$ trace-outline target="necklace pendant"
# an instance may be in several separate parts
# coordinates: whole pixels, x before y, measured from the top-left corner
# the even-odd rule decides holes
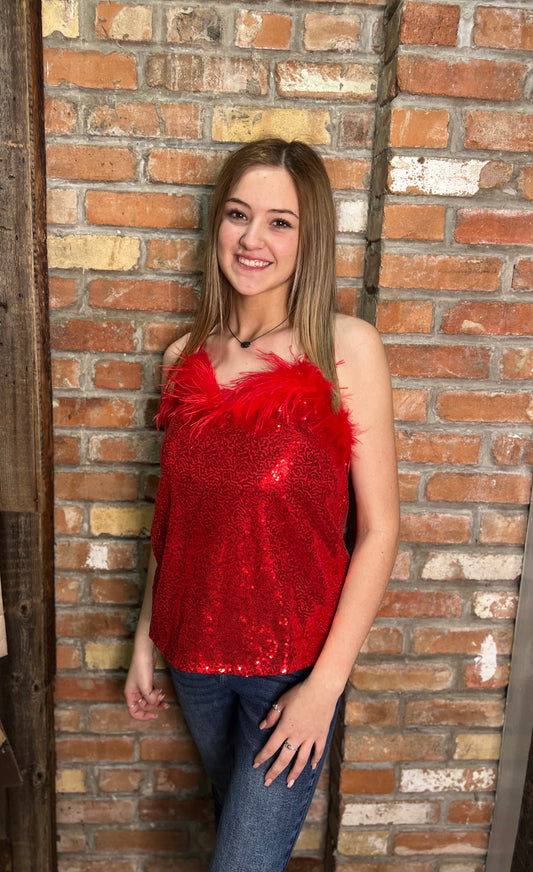
[[[251,343],[251,341],[245,341],[240,343],[242,348],[244,349],[250,347]]]

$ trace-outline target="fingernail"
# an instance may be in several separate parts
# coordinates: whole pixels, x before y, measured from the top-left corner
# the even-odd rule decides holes
[[[260,764],[256,762],[253,763],[253,768],[255,769],[259,768]]]
[[[265,787],[269,787],[272,783],[272,780],[270,779],[266,779],[264,783],[265,785]]]
[[[289,788],[292,788],[295,782],[294,779],[292,779],[287,783],[287,787]]]
[[[266,726],[266,721],[262,721],[259,725],[259,729],[263,730]]]

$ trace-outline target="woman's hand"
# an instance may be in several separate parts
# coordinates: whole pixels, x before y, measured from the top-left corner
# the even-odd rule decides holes
[[[263,748],[254,760],[254,768],[258,767],[278,752],[276,759],[265,774],[265,786],[269,786],[294,758],[294,762],[287,776],[287,786],[291,788],[310,758],[311,767],[315,769],[323,755],[337,702],[337,697],[317,690],[310,676],[281,696],[274,707],[270,709],[266,717],[260,724],[260,729],[274,728],[271,735]]]
[[[157,658],[157,650],[150,640],[147,644],[135,649],[125,685],[124,694],[131,717],[138,720],[156,719],[158,710],[168,709],[168,705],[165,701],[162,691],[154,688],[154,671]]]

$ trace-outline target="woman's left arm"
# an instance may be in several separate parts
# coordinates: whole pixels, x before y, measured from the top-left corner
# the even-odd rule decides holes
[[[359,441],[354,449],[351,465],[351,475],[357,507],[357,529],[356,542],[334,619],[325,643],[309,677],[278,699],[278,710],[271,709],[260,728],[275,728],[264,747],[254,760],[254,766],[259,766],[282,749],[264,776],[268,785],[294,760],[287,778],[288,787],[292,785],[310,758],[312,767],[316,767],[323,753],[335,707],[379,608],[396,557],[399,529],[399,502],[390,377],[383,346],[376,330],[365,322],[339,316],[336,345],[337,358],[343,361],[339,371],[343,401],[356,425]],[[299,750],[296,755],[287,745]]]

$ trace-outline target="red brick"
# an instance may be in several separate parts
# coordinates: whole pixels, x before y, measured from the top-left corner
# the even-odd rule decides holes
[[[152,828],[145,830],[119,830],[115,828],[108,830],[100,830],[95,833],[95,846],[97,851],[119,853],[149,853],[164,852],[181,853],[187,850],[189,837],[186,830],[156,830]]]
[[[164,128],[163,135],[170,137],[188,140],[200,139],[201,135],[201,114],[200,107],[195,103],[179,103],[161,102],[160,109],[163,120]]]
[[[147,164],[147,176],[150,181],[189,185],[193,184],[204,185],[213,185],[220,169],[222,163],[226,156],[226,152],[211,151],[207,152],[189,151],[169,149],[152,149]]]
[[[509,664],[501,664],[497,665],[493,673],[488,677],[482,663],[465,663],[463,667],[465,686],[469,688],[490,688],[499,689],[507,687],[509,680]]]
[[[533,260],[525,259],[520,259],[514,267],[513,278],[513,283],[512,287],[517,290],[533,290]]]
[[[137,390],[141,388],[142,384],[142,367],[141,363],[116,360],[98,360],[95,366],[94,385],[98,388],[114,390]]]
[[[256,96],[266,94],[268,89],[268,63],[264,61],[249,60],[245,58],[204,57],[188,53],[184,54],[156,54],[148,58],[146,69],[146,81],[149,87],[181,92],[193,92],[241,93]]]
[[[197,200],[188,194],[174,194],[139,192],[88,191],[86,195],[86,216],[89,223],[100,225],[171,228],[193,228],[197,226],[198,218]]]
[[[163,353],[166,348],[174,341],[189,332],[190,332],[192,325],[191,321],[184,321],[178,324],[162,323],[154,323],[146,325],[145,329],[144,344],[143,350],[148,351],[155,351]]]
[[[74,500],[100,500],[105,498],[106,501],[129,501],[138,499],[138,488],[136,476],[130,473],[116,472],[95,473],[77,472],[57,472],[55,478],[55,486],[54,491],[57,499]]]
[[[357,289],[353,287],[337,287],[337,296],[339,311],[344,314],[355,315],[357,308]]]
[[[56,616],[56,631],[58,636],[80,638],[91,638],[95,636],[123,636],[128,635],[127,616],[124,612],[107,610],[94,613],[84,609],[82,613],[70,611],[59,611]]]
[[[63,358],[54,358],[52,361],[52,384],[54,388],[80,388],[80,383],[81,363],[79,359]]]
[[[346,158],[334,157],[325,157],[324,162],[333,190],[366,190],[368,187],[371,167],[369,160],[354,160]]]
[[[531,394],[527,392],[519,393],[492,393],[477,391],[450,391],[441,393],[438,398],[437,408],[440,419],[454,421],[511,422],[530,423],[533,406],[533,400]]]
[[[150,6],[135,6],[131,4],[112,2],[99,2],[96,10],[95,35],[101,39],[144,41],[150,41],[152,37],[152,11]]]
[[[525,515],[514,515],[492,512],[485,512],[482,516],[481,521],[480,542],[491,544],[510,544],[523,545],[525,540],[527,519]]]
[[[75,104],[65,99],[54,98],[50,98],[45,101],[45,115],[44,120],[46,133],[51,134],[70,134],[75,131],[77,124],[77,108]]]
[[[103,678],[93,677],[89,678],[77,677],[60,677],[56,680],[55,689],[55,700],[86,701],[113,702],[123,702],[124,698],[123,691],[123,678]],[[94,741],[90,739],[90,744],[94,748]]]
[[[419,390],[397,389],[393,389],[393,398],[394,416],[397,421],[421,421],[426,420],[427,416],[429,399],[429,392],[426,390]]]
[[[68,645],[58,644],[56,647],[56,658],[57,668],[59,671],[66,670],[79,669],[82,664],[79,652],[74,645]],[[80,728],[81,724],[74,723],[74,732],[78,732]],[[65,730],[66,728],[64,723],[59,725],[56,722],[56,728],[58,725],[60,730]]]
[[[133,722],[124,703],[117,706],[110,706],[92,707],[90,717],[90,731],[96,733],[116,733],[123,734],[133,731],[146,732],[146,724],[141,721]],[[174,706],[158,713],[157,732],[173,732],[184,729],[184,720],[180,710]],[[88,635],[84,631],[80,628],[80,635]],[[111,632],[106,635],[113,635]]]
[[[83,88],[105,89],[136,89],[137,83],[136,60],[133,54],[118,52],[106,54],[102,52],[45,48],[43,53],[45,82],[49,85],[76,85]]]
[[[368,110],[345,110],[342,116],[342,138],[340,145],[345,148],[371,148],[372,144],[372,140],[371,136],[373,121],[373,114]]]
[[[498,463],[504,465],[518,465],[522,463],[533,465],[533,439],[525,436],[508,435],[502,435],[495,438],[493,448],[493,456]]]
[[[140,596],[139,588],[135,581],[124,578],[109,578],[101,577],[94,580],[91,586],[91,594],[92,600],[96,603],[106,603],[115,604],[119,603],[138,604]]]
[[[141,102],[126,102],[115,105],[102,104],[92,109],[88,118],[87,127],[89,133],[98,135],[142,137],[157,136],[159,132],[159,121],[155,105],[151,103]]]
[[[474,110],[467,113],[465,119],[465,139],[464,143],[467,148],[496,150],[503,151],[529,152],[533,138],[533,114],[484,110]]]
[[[460,15],[460,5],[447,5],[436,3],[414,2],[407,2],[403,4],[400,34],[400,40],[402,44],[442,45],[449,46],[455,46],[457,41],[457,33]]]
[[[399,480],[400,500],[407,502],[416,500],[418,495],[418,488],[420,480],[420,473],[411,473],[400,471],[398,476]]]
[[[504,349],[502,356],[500,367],[500,375],[502,379],[533,379],[533,351],[530,349]]]
[[[444,239],[444,225],[446,210],[444,206],[432,205],[400,204],[386,203],[384,208],[383,237],[391,239],[403,239],[439,241]]]
[[[394,770],[389,768],[381,769],[355,769],[343,767],[341,774],[340,789],[342,794],[366,795],[393,794],[395,783]]]
[[[183,767],[156,769],[154,773],[154,788],[155,792],[165,792],[165,793],[183,790],[197,790],[200,786],[201,777],[198,768],[193,769],[184,766]]]
[[[361,648],[361,653],[368,654],[398,654],[402,652],[403,648],[403,638],[401,630],[391,627],[374,626],[370,631]]]
[[[305,16],[304,23],[304,48],[308,51],[339,51],[344,52],[357,50],[359,46],[359,37],[361,26],[360,17],[354,14],[344,15],[321,13],[310,13]]]
[[[500,302],[488,302],[484,303],[462,303],[446,311],[443,318],[443,332],[451,334],[496,335],[520,335],[533,333],[533,304],[516,304]]]
[[[380,762],[418,760],[439,760],[445,758],[446,741],[444,735],[415,733],[411,731],[402,732],[374,732],[364,733],[359,732],[345,735],[345,760],[352,762]]]
[[[178,238],[176,239],[153,239],[148,241],[147,267],[151,269],[160,269],[178,271],[199,271],[201,267],[201,243],[195,239]]]
[[[195,761],[199,759],[198,753],[192,739],[181,737],[171,737],[160,736],[156,737],[148,737],[141,739],[140,746],[140,759],[148,761],[169,761],[174,762]]]
[[[89,761],[133,761],[134,757],[135,742],[133,737],[106,737],[102,738],[82,737],[75,738],[59,738],[56,742],[56,754],[59,762]]]
[[[459,824],[490,824],[492,816],[493,803],[488,801],[459,800],[450,803],[448,815],[448,819],[450,823]]]
[[[54,459],[56,464],[64,464],[75,465],[79,463],[80,457],[80,453],[79,440],[77,436],[67,436],[56,433],[54,436]]]
[[[396,430],[396,443],[398,459],[402,461],[417,463],[454,463],[465,464],[478,462],[481,445],[481,436],[462,433],[442,433],[430,431],[412,431]]]
[[[523,167],[518,178],[518,190],[528,199],[533,201],[533,165],[529,165],[524,167]]]
[[[434,865],[433,861],[427,862],[414,862],[410,860],[405,863],[395,858],[390,861],[363,862],[359,860],[352,862],[341,862],[337,864],[337,868],[338,872],[434,872]],[[481,868],[474,870],[468,870],[468,872],[482,872]]]
[[[211,799],[178,799],[174,798],[168,799],[151,798],[138,800],[139,816],[141,820],[161,822],[166,821],[212,821],[212,813]]]
[[[102,436],[98,435],[89,439],[89,461],[104,462],[128,462],[157,463],[158,459],[159,438],[151,433],[134,433],[122,435]],[[161,374],[159,370],[155,385],[161,384]]]
[[[439,513],[430,513],[424,510],[424,513],[401,514],[400,538],[403,542],[467,543],[470,539],[471,527],[470,517],[463,515],[447,515]]]
[[[51,309],[64,308],[71,305],[76,302],[77,291],[75,279],[66,278],[54,276],[49,276],[49,304]]]
[[[482,651],[483,645],[488,639],[492,639],[496,645],[499,655],[510,655],[513,637],[513,630],[507,630],[460,628],[447,627],[444,631],[436,627],[415,627],[413,637],[413,652],[420,655],[437,654],[454,654],[479,655]]]
[[[495,291],[500,287],[501,259],[493,257],[471,257],[436,255],[423,255],[407,256],[388,252],[382,258],[379,283],[381,287],[435,290],[439,291],[450,290]]]
[[[290,16],[280,14],[241,10],[237,15],[235,27],[236,31],[235,44],[241,48],[276,49],[290,49],[291,26],[292,22]]]
[[[511,179],[514,171],[514,166],[510,163],[506,163],[499,161],[490,161],[482,167],[479,177],[479,189],[503,188]]]
[[[517,475],[502,473],[487,475],[479,473],[451,473],[439,472],[430,477],[427,486],[426,497],[430,500],[453,502],[496,502],[505,503],[528,504],[530,492],[530,478],[526,475]]]
[[[166,36],[168,42],[177,44],[188,45],[199,43],[204,45],[221,43],[222,25],[221,19],[214,6],[199,6],[173,9],[171,7],[167,13],[167,29]]]
[[[74,578],[64,577],[56,575],[55,582],[55,591],[56,603],[60,603],[65,604],[78,602],[79,596],[79,582]]]
[[[295,61],[277,63],[276,70],[277,93],[283,97],[310,97],[314,99],[334,99],[366,101],[374,101],[376,90],[376,71],[372,65],[352,63],[344,64],[317,64]]]
[[[401,376],[431,378],[483,378],[487,376],[490,359],[490,353],[489,349],[479,347],[459,346],[402,344],[402,345],[386,345],[387,358],[392,375]]]
[[[98,785],[101,790],[107,792],[121,792],[132,793],[138,791],[144,774],[142,770],[124,769],[113,768],[109,770],[100,770],[98,777]]]
[[[474,34],[474,45],[501,48],[507,48],[517,51],[533,51],[533,14],[530,10],[514,8],[506,9],[483,6],[479,6],[476,11]]]
[[[457,242],[472,244],[533,245],[533,213],[525,211],[470,209],[458,210],[456,227],[454,237]]]
[[[123,352],[130,352],[135,350],[135,326],[134,322],[112,321],[93,321],[76,319],[68,322],[57,322],[53,324],[51,333],[52,347],[56,350]]]
[[[46,207],[48,224],[56,224],[71,225],[76,223],[77,216],[76,203],[76,191],[63,188],[48,188],[47,197],[47,205]]]
[[[411,691],[443,690],[450,687],[453,675],[451,667],[445,664],[431,663],[424,663],[420,662],[399,663],[361,664],[354,667],[350,679],[351,683],[356,690],[363,692]]]
[[[74,800],[70,799],[66,800],[59,799],[57,803],[57,819],[60,824],[66,824],[82,823],[86,824],[117,823],[128,823],[132,821],[134,816],[134,803],[130,800]]]
[[[378,303],[376,326],[381,333],[431,333],[433,310],[433,303],[426,301],[402,301],[384,300]]]
[[[345,723],[349,726],[361,726],[365,725],[380,726],[394,726],[397,722],[399,705],[397,700],[386,700],[378,702],[363,702],[358,698],[351,699],[349,697],[346,701],[345,716]],[[345,770],[348,771],[359,771],[357,770]]]
[[[191,312],[196,309],[197,302],[194,290],[191,286],[169,280],[153,281],[130,279],[114,279],[102,278],[91,281],[89,285],[89,302],[92,307],[131,310],[152,311]]]
[[[54,403],[54,426],[123,428],[132,425],[135,413],[134,405],[124,400],[114,399],[63,397],[57,397]]]
[[[411,148],[446,148],[448,141],[449,112],[444,110],[421,109],[405,107],[393,108],[391,116],[390,141],[391,147],[396,148],[404,147]]]
[[[490,698],[484,699],[475,698],[453,699],[427,699],[406,702],[405,721],[406,725],[434,726],[445,725],[454,726],[497,727],[501,726],[503,721],[504,705],[502,700]],[[413,759],[425,759],[423,754]]]
[[[341,243],[337,246],[336,269],[336,273],[339,278],[359,278],[363,276],[364,258],[364,248],[359,244]]]
[[[47,174],[49,178],[57,178],[77,180],[116,181],[123,181],[135,179],[137,167],[137,158],[132,149],[125,147],[90,145],[50,144],[47,149]]]
[[[511,62],[501,63],[490,60],[451,61],[415,55],[403,55],[398,58],[397,81],[399,90],[404,93],[479,99],[491,101],[521,100],[523,94],[523,87],[526,71],[525,65]]]
[[[462,854],[483,853],[487,851],[488,833],[474,830],[462,833],[457,831],[449,832],[442,832],[436,831],[419,833],[413,832],[399,833],[394,838],[394,854]]]
[[[54,513],[54,528],[56,533],[69,534],[76,534],[81,531],[84,519],[84,515],[81,509],[75,506],[63,507],[56,506]]]
[[[416,617],[420,618],[437,617],[460,617],[462,610],[462,598],[456,593],[427,592],[418,590],[414,591],[388,590],[385,594],[378,613],[379,617],[391,618],[404,617]]]

